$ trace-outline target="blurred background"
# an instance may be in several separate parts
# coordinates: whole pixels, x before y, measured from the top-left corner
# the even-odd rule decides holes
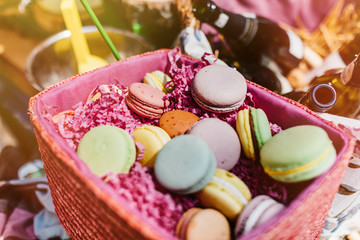
[[[8,160],[0,158],[0,179],[11,179],[17,177],[16,169],[29,160],[38,158],[37,145],[28,121],[27,108],[29,98],[46,87],[77,74],[76,67],[76,62],[69,38],[71,34],[67,31],[60,8],[60,0],[8,0],[0,2],[0,89],[1,93],[0,116],[1,130],[0,147],[6,151],[5,156],[12,158],[11,164],[1,164]],[[181,22],[175,1],[128,1],[106,0],[88,0],[89,4],[118,50],[121,58],[160,48],[169,48],[180,31]],[[76,3],[89,46],[91,52],[106,59],[110,63],[116,60],[79,0]],[[7,149],[11,146],[11,150]]]
[[[46,87],[76,74],[76,63],[69,38],[70,34],[66,28],[60,8],[61,0],[2,0],[0,4],[0,80],[1,91],[0,118],[2,132],[0,142],[0,147],[13,146],[21,156],[15,156],[16,167],[24,161],[38,157],[36,142],[27,118],[27,103],[29,98]],[[338,52],[350,60],[360,49],[359,45],[360,31],[358,1],[329,0],[317,1],[308,0],[300,1],[281,1],[277,0],[263,1],[238,0],[224,1],[214,1],[220,7],[236,13],[256,13],[292,30],[300,36],[306,48],[312,51],[287,78],[294,90],[302,90],[310,82],[304,76],[314,68],[318,67],[331,53]],[[189,18],[194,18],[191,14],[191,0],[88,0],[89,4],[103,26],[108,28],[109,35],[123,58],[139,53],[161,48],[171,48],[176,45],[178,36],[185,27],[189,26]],[[109,62],[116,61],[80,1],[75,0],[82,24],[86,28],[88,43],[92,52],[103,57]],[[226,47],[220,44],[218,34],[208,25],[202,24],[201,29],[206,33],[213,51],[220,50],[219,57],[231,63]],[[7,178],[10,171],[1,170],[7,164],[0,164],[0,179]]]

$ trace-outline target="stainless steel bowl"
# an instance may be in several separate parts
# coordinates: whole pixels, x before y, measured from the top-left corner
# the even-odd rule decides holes
[[[58,82],[78,74],[77,65],[70,39],[71,33],[67,29],[50,37],[35,47],[32,51],[27,59],[25,69],[25,73],[28,80],[37,90],[41,91],[50,86]],[[107,33],[120,54],[121,58],[125,58],[134,55],[150,51],[155,48],[152,46],[139,36],[127,31],[114,28],[104,27]],[[82,29],[86,37],[91,54],[104,58],[109,63],[115,62],[116,60],[110,49],[95,26],[84,26]]]

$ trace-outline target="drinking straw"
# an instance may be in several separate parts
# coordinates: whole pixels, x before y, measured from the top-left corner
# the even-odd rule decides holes
[[[80,0],[85,9],[88,13],[94,23],[102,36],[110,48],[113,54],[117,60],[121,60],[121,58],[116,48],[107,34],[97,17],[86,0]]]

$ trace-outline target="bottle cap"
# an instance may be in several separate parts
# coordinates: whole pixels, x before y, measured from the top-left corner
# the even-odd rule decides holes
[[[312,92],[312,96],[311,96],[315,104],[322,108],[326,108],[331,107],[335,104],[337,97],[336,91],[335,90],[331,85],[327,84],[319,84],[315,86]]]
[[[211,22],[215,21],[220,13],[219,10],[216,5],[212,2],[207,0],[196,0],[193,5],[193,12],[196,18],[200,20],[200,21]]]
[[[324,83],[315,86],[310,89],[299,101],[301,103],[307,106],[312,110],[316,112],[325,112],[333,107],[337,99],[337,95],[335,90],[331,85]]]

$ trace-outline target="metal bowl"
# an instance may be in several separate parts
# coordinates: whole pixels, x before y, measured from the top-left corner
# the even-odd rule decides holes
[[[25,72],[27,78],[34,88],[40,91],[58,82],[78,74],[77,64],[70,40],[71,33],[69,30],[65,30],[50,37],[35,47],[30,54],[26,61]],[[120,54],[121,58],[124,58],[153,50],[154,48],[141,37],[128,31],[108,27],[104,27],[107,33]],[[115,62],[116,60],[110,49],[96,27],[97,26],[84,26],[82,30],[87,40],[91,54],[104,58],[109,63]]]

